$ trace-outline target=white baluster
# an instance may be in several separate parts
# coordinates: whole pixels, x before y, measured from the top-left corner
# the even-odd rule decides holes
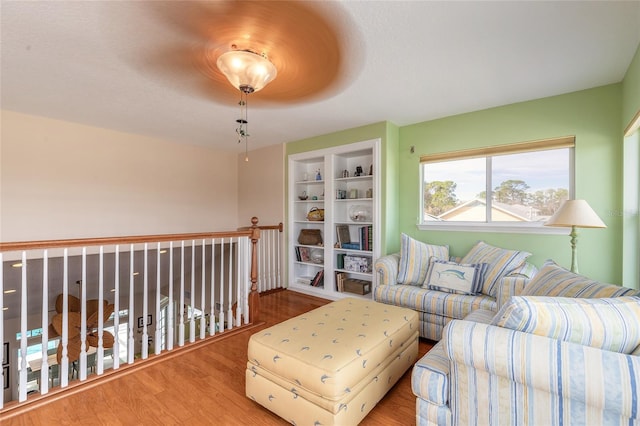
[[[161,331],[159,321],[160,317],[161,285],[161,245],[158,241],[157,246],[156,285],[155,300],[156,300],[155,311],[155,322],[154,345],[154,353],[158,356],[161,352]]]
[[[27,378],[27,362],[26,358],[27,354],[27,318],[28,314],[27,309],[27,300],[28,296],[27,291],[27,263],[26,252],[22,251],[22,258],[21,283],[21,298],[20,321],[21,327],[20,352],[21,362],[19,380],[19,401],[21,402],[26,400],[27,392],[26,388]]]
[[[86,263],[87,247],[82,247],[82,276],[80,284],[81,285],[80,292],[80,301],[81,305],[80,309],[81,313],[81,329],[80,333],[81,343],[81,349],[79,363],[79,380],[86,380],[87,374],[87,352],[88,348],[86,339],[87,331],[87,311],[86,307],[87,299],[86,295],[87,267]]]
[[[128,321],[128,337],[127,358],[127,362],[130,364],[134,363],[135,353],[135,347],[134,324],[135,319],[134,298],[134,245],[130,244],[130,260],[129,283],[129,298]]]
[[[148,243],[144,243],[144,268],[143,291],[143,304],[142,321],[143,329],[141,341],[141,359],[148,359],[148,329],[147,325],[148,305]]]
[[[195,317],[194,313],[195,303],[195,248],[196,243],[195,240],[192,240],[191,261],[191,266],[190,270],[191,278],[190,294],[189,301],[191,315],[189,321],[189,342],[195,342]]]
[[[104,253],[103,246],[99,246],[99,278],[98,301],[98,345],[96,355],[96,371],[97,375],[102,375],[104,370],[104,339],[103,341],[104,333]]]
[[[221,245],[220,268],[220,301],[219,324],[219,331],[222,332],[225,330],[224,321],[225,318],[224,301],[224,255],[225,253],[224,238],[221,238]]]
[[[243,251],[241,244],[241,239],[238,237],[236,247],[236,268],[237,272],[236,293],[236,310],[235,314],[236,316],[235,320],[236,326],[240,326],[242,321],[242,314],[244,307],[244,301],[242,297],[242,289],[244,286],[242,280],[244,276],[243,271],[244,265],[242,261]]]
[[[62,334],[61,338],[62,350],[61,358],[59,368],[59,378],[60,386],[65,388],[68,384],[68,369],[69,365],[68,358],[68,313],[69,309],[68,302],[69,293],[68,286],[68,248],[65,248],[63,252],[63,291]]]
[[[276,277],[276,288],[282,287],[282,278],[281,274],[282,266],[282,246],[283,248],[282,242],[283,234],[278,229],[277,234],[276,254],[277,260],[276,269],[277,273]]]
[[[202,272],[201,281],[201,304],[200,331],[199,338],[204,340],[206,331],[206,320],[205,316],[206,308],[205,304],[206,296],[205,292],[206,274],[206,241],[204,238],[202,241],[202,257],[201,274]]]
[[[184,239],[181,243],[181,273],[180,286],[179,309],[179,337],[178,346],[184,346],[185,331],[184,326],[185,305],[184,304],[184,274],[185,270],[184,263],[184,256],[185,252],[184,247]]]
[[[212,238],[211,243],[212,250],[211,259],[211,282],[210,289],[211,293],[210,298],[210,313],[209,315],[210,335],[214,335],[216,332],[216,327],[215,304],[215,238]]]
[[[251,288],[250,272],[251,264],[251,241],[249,237],[243,237],[242,245],[243,249],[243,268],[242,268],[244,276],[241,282],[243,287],[244,301],[245,308],[244,309],[244,320],[245,324],[248,324],[250,320],[249,317],[249,300],[248,296]]]
[[[233,294],[233,278],[232,274],[233,268],[233,238],[230,238],[229,251],[229,272],[228,277],[229,275],[228,288],[228,306],[227,321],[228,329],[233,329],[233,315],[232,311],[233,299],[232,300]]]
[[[41,342],[41,357],[42,361],[40,374],[41,378],[40,383],[40,393],[43,395],[48,393],[49,388],[48,371],[49,367],[48,358],[48,333],[49,329],[48,310],[48,250],[43,250],[43,260],[42,299],[41,324],[42,329]],[[0,287],[0,293],[3,291]],[[0,336],[2,336],[1,331]],[[44,373],[46,371],[46,376]]]
[[[114,345],[112,349],[113,369],[115,370],[119,368],[120,360],[119,324],[120,303],[119,296],[119,280],[120,274],[119,249],[119,245],[115,245],[114,264],[114,314]]]
[[[174,342],[174,314],[173,277],[173,242],[170,242],[169,247],[169,302],[168,307],[167,330],[167,350],[172,350]]]

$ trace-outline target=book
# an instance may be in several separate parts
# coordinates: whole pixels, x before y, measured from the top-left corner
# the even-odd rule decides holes
[[[343,272],[336,272],[336,290],[339,292],[344,292],[344,283],[346,278],[346,274]]]
[[[337,242],[341,245],[339,246],[344,247],[343,244],[351,243],[350,242],[350,236],[349,227],[346,225],[338,225],[336,226],[337,238]]]
[[[299,247],[300,259],[300,261],[305,262],[309,262],[310,260],[310,252],[308,247]]]
[[[311,283],[312,286],[317,287],[322,287],[324,283],[324,269],[321,269],[314,277]]]

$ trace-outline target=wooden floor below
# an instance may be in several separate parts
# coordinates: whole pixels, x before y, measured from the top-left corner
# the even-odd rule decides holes
[[[329,301],[286,290],[261,296],[261,318],[265,324],[159,362],[153,363],[130,374],[123,374],[113,379],[81,391],[66,395],[39,407],[16,415],[9,413],[0,421],[2,425],[155,425],[284,425],[288,423],[246,397],[244,380],[247,358],[247,345],[250,336],[257,331],[325,304]],[[410,369],[363,421],[360,425],[415,425],[415,397],[411,394]],[[420,357],[432,347],[432,343],[421,339],[419,347]]]

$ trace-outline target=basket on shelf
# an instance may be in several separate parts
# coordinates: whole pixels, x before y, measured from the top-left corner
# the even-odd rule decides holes
[[[308,212],[307,216],[307,220],[312,221],[324,221],[324,209],[316,207],[314,207]]]

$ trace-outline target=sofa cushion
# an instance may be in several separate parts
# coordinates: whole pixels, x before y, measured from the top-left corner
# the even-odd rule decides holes
[[[640,298],[636,297],[603,298],[589,299],[536,296],[514,296],[506,303],[495,316],[491,324],[502,327],[594,347],[605,350],[629,354],[640,344]]]
[[[429,265],[429,261],[432,257],[436,259],[447,260],[449,256],[449,250],[448,246],[432,245],[418,241],[410,237],[403,233],[401,237],[401,251],[398,275],[398,284],[405,284],[423,286]]]
[[[385,303],[408,308],[421,312],[427,312],[433,315],[439,315],[449,318],[462,319],[474,310],[479,309],[497,310],[495,299],[485,295],[478,295],[472,296],[449,293],[408,285],[387,285],[385,286],[376,286],[374,293],[374,300]]]
[[[522,251],[505,249],[492,246],[480,240],[462,259],[460,263],[471,264],[487,263],[489,265],[481,291],[484,294],[495,297],[497,290],[497,284],[501,278],[523,265],[527,258],[532,254]]]
[[[488,264],[484,263],[480,264],[464,264],[431,258],[429,262],[429,266],[426,279],[423,287],[428,289],[460,294],[474,295],[480,292],[487,270]]]
[[[449,389],[449,360],[446,356],[443,345],[438,343],[414,365],[411,378],[412,390],[417,397],[428,401],[437,405],[445,405],[448,403]]]
[[[553,260],[549,260],[544,263],[542,268],[526,286],[520,295],[525,296],[546,296],[565,297],[588,298],[596,298],[617,297],[625,295],[640,295],[638,291],[632,289],[609,284],[600,283],[578,274],[572,272],[558,265]]]

